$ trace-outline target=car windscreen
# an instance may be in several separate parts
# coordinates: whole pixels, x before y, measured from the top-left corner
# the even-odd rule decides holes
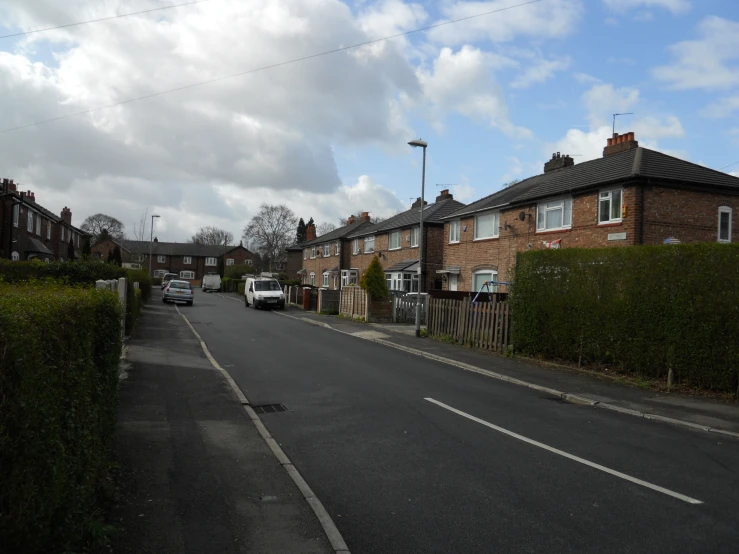
[[[170,283],[170,288],[190,290],[191,289],[191,285],[189,283],[185,282],[178,281],[174,281]]]
[[[259,291],[281,291],[281,288],[278,282],[274,281],[256,281],[254,284],[254,290]]]

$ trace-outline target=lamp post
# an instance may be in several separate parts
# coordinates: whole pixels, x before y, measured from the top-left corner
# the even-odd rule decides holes
[[[150,245],[149,266],[149,273],[153,278],[152,269],[152,260],[153,240],[153,233],[154,219],[161,216],[157,214],[152,214],[151,219]]]
[[[408,142],[409,146],[423,148],[422,182],[421,203],[419,211],[419,259],[417,271],[418,277],[418,287],[416,304],[415,323],[415,334],[419,339],[421,335],[420,325],[421,327],[421,297],[422,287],[423,247],[423,222],[425,187],[425,170],[427,142],[418,139]]]

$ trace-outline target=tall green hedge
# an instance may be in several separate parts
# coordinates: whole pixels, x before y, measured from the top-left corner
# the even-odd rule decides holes
[[[5,282],[16,282],[27,281],[31,279],[49,279],[64,280],[71,284],[93,284],[98,280],[111,280],[126,277],[126,270],[114,265],[95,261],[57,261],[49,263],[45,263],[38,261],[23,262],[4,260],[0,260],[0,275]]]
[[[511,298],[513,338],[516,349],[525,353],[589,363],[614,365],[648,378],[665,378],[671,368],[679,381],[698,387],[726,391],[736,391],[739,367],[739,245],[709,244],[594,249],[568,249],[525,252],[519,256]]]
[[[116,293],[49,283],[41,285],[0,284],[0,552],[54,552],[78,549],[85,540],[85,531],[99,514],[101,495],[109,466],[109,447],[116,419],[118,366],[121,349],[121,309]]]
[[[127,270],[126,273],[127,281],[129,284],[129,294],[131,294],[133,289],[133,283],[138,281],[141,294],[141,301],[144,303],[148,302],[151,297],[152,292],[153,280],[146,270],[140,269],[142,270]]]

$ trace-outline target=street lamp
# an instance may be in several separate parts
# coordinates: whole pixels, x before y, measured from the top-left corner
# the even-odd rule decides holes
[[[419,233],[419,259],[417,271],[418,277],[418,288],[416,300],[415,328],[415,335],[420,338],[421,334],[420,326],[421,324],[421,295],[422,289],[423,239],[423,222],[425,187],[425,171],[427,142],[419,139],[408,142],[409,146],[423,148],[422,184],[421,202],[419,214],[420,214]]]
[[[152,260],[153,238],[153,234],[154,218],[158,218],[161,216],[157,214],[152,214],[151,219],[151,223],[150,244],[149,267],[149,273],[153,278],[152,269]]]

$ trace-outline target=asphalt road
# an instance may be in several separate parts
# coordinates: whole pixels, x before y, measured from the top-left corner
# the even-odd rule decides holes
[[[739,441],[584,406],[561,403],[542,394],[269,312],[247,309],[237,298],[197,292],[194,307],[179,307],[202,336],[216,360],[226,368],[253,404],[284,404],[288,411],[263,415],[263,421],[328,510],[353,553],[594,552],[736,552],[739,539]]]

